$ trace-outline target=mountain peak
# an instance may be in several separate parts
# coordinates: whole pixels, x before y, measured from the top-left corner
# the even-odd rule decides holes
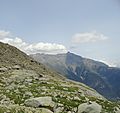
[[[105,96],[105,97],[110,99],[112,98],[116,99],[118,94],[118,97],[120,97],[115,89],[116,87],[115,88],[114,84],[118,85],[115,83],[111,83],[112,79],[111,81],[110,77],[115,79],[118,78],[117,82],[120,78],[119,76],[120,72],[120,69],[116,70],[116,68],[111,68],[107,65],[101,62],[86,58],[84,58],[80,56],[70,52],[65,53],[67,54],[61,54],[52,56],[46,55],[41,56],[30,55],[37,61],[42,63],[48,67],[60,73],[69,79],[80,82],[84,83],[95,89],[100,93]],[[117,76],[114,76],[115,75]]]

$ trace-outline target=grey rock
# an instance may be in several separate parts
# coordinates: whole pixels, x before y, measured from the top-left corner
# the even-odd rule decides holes
[[[64,109],[64,107],[59,107],[55,109],[54,112],[57,113],[62,113],[62,112]]]
[[[1,69],[0,67],[0,72],[4,72],[8,70],[7,68],[3,67]]]
[[[113,112],[117,113],[120,113],[120,109],[118,107],[114,108],[117,109]]]
[[[16,65],[11,68],[18,70],[22,68],[18,65]]]
[[[75,95],[74,100],[80,100],[80,99],[77,95],[76,97]]]
[[[69,113],[73,113],[70,111],[66,112]]]
[[[30,92],[25,92],[25,95],[29,96],[33,96],[34,95]]]
[[[32,107],[36,107],[34,108],[41,107],[48,107],[53,108],[55,104],[52,100],[52,97],[47,96],[45,97],[32,98],[27,100],[26,100],[24,104],[27,106]]]
[[[48,109],[45,108],[41,108],[41,112],[44,113],[54,113]]]
[[[74,109],[73,107],[73,111],[76,113],[78,109],[76,106]]]
[[[100,105],[95,102],[90,102],[92,103],[84,103],[78,106],[78,113],[84,113],[82,112],[89,113],[100,113],[102,109],[101,105]]]

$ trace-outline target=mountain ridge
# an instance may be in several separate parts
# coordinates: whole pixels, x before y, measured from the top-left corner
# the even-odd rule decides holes
[[[50,55],[42,54],[29,55],[32,57],[37,61],[42,63],[46,65],[48,67],[55,70],[56,71],[67,77],[69,79],[84,83],[85,84],[93,88],[103,95],[104,96],[109,99],[118,99],[120,96],[118,92],[119,88],[117,91],[116,88],[117,86],[118,88],[120,84],[118,83],[120,79],[120,68],[110,67],[106,64],[101,62],[86,58],[84,58],[78,55],[76,55],[72,53],[69,52],[65,54]],[[117,80],[115,82],[114,78],[115,79]],[[116,74],[115,75],[115,76],[112,75]],[[109,79],[111,78],[112,80]],[[114,84],[113,82],[114,81]]]

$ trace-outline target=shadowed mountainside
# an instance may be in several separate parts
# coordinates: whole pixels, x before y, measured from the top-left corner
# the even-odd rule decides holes
[[[55,70],[56,71],[62,74],[69,79],[76,81],[81,82],[95,89],[101,94],[107,98],[110,99],[119,99],[120,95],[120,87],[119,89],[120,83],[120,68],[110,67],[107,65],[101,62],[100,62],[85,58],[82,57],[69,52],[65,54],[50,55],[44,54],[37,54],[31,55],[35,60],[44,64],[48,67]]]

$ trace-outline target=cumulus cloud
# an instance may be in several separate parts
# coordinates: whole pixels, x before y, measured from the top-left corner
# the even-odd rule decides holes
[[[1,30],[0,33],[0,39],[4,39],[6,37],[10,37],[10,32]]]
[[[107,37],[102,34],[98,33],[95,31],[91,32],[79,33],[77,33],[72,37],[72,42],[75,43],[82,43],[91,42],[95,42],[105,40],[109,38]]]
[[[10,32],[6,31],[0,31],[0,41],[6,43],[7,43],[14,46],[28,54],[39,53],[53,54],[66,53],[67,51],[66,47],[64,45],[53,43],[45,43],[41,42],[29,44],[29,43],[23,41],[21,38],[12,36]]]

